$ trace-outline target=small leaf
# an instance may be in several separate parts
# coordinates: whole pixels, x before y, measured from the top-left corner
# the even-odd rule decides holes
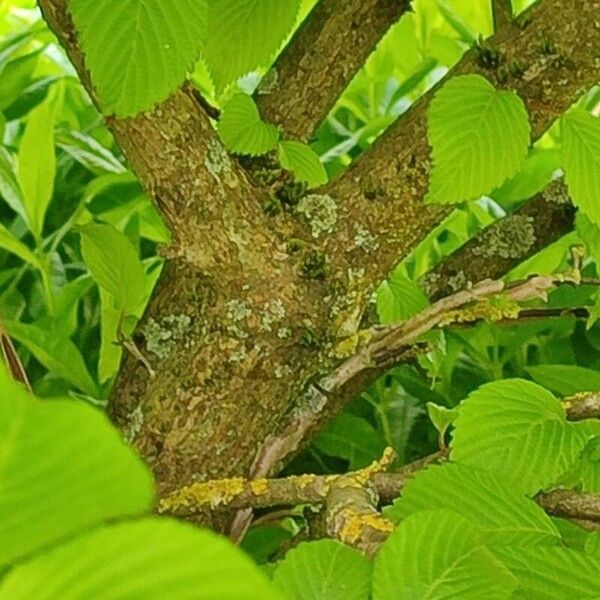
[[[562,147],[563,164],[565,171],[565,177],[573,202],[596,224],[600,224],[600,118],[595,117],[580,108],[575,107],[562,117],[562,134],[563,138]]]
[[[412,515],[404,520],[384,544],[375,559],[373,578],[373,600],[397,600],[401,599],[420,600],[444,600],[448,598],[459,598],[463,600],[508,600],[516,586],[515,579],[484,545],[484,537],[470,522],[454,512],[447,510],[432,510]]]
[[[451,448],[451,458],[455,461],[484,469],[501,477],[523,493],[535,493],[553,483],[577,460],[590,435],[586,428],[567,422],[564,409],[558,400],[547,390],[533,383],[518,379],[491,382],[482,386],[461,403],[459,416],[455,423]]]
[[[300,0],[208,0],[208,30],[211,34],[206,41],[203,57],[206,61],[218,93],[222,92],[230,82],[260,66],[266,66],[289,34],[296,20],[300,6]]]
[[[18,162],[18,176],[29,227],[36,238],[40,238],[43,228],[46,212],[53,193],[56,162],[54,143],[54,113],[52,100],[48,99],[32,111],[29,115],[24,134],[19,147]]]
[[[133,116],[165,99],[184,81],[186,74],[197,60],[206,31],[206,0],[118,0],[70,0],[69,7],[86,57],[86,66],[90,69],[93,83],[105,114],[115,114],[120,117]]]
[[[181,522],[165,518],[150,517],[138,521],[105,526],[69,541],[13,568],[0,585],[0,600],[114,600],[118,599],[169,600],[285,600],[252,561],[227,540],[208,530],[202,530]]]
[[[104,414],[83,403],[65,399],[41,401],[31,396],[18,384],[10,379],[0,365],[0,539],[0,565],[4,565],[52,543],[111,518],[140,514],[150,508],[153,496],[153,486],[150,473],[130,448],[125,445],[116,429],[112,427]],[[71,573],[75,560],[69,569],[61,569],[65,575]],[[36,598],[42,598],[39,588]]]
[[[135,249],[125,235],[111,225],[92,223],[79,228],[82,238],[82,254],[94,280],[117,300],[119,308],[127,314],[134,312],[144,297],[146,286],[144,269]]]
[[[560,543],[559,533],[551,520],[537,504],[494,475],[482,470],[457,463],[447,463],[440,466],[432,466],[418,473],[411,479],[403,490],[401,496],[386,513],[387,517],[397,521],[413,514],[428,510],[447,509],[455,511],[481,529],[488,545],[556,544]]]
[[[22,217],[25,222],[27,222],[27,217],[24,209],[21,189],[15,171],[13,160],[9,152],[4,147],[0,146],[0,195],[13,210]]]
[[[0,223],[0,248],[1,248],[13,254],[40,271],[43,269],[41,262],[29,248],[19,240],[7,229]]]
[[[287,170],[292,172],[296,181],[305,182],[310,187],[315,187],[327,183],[328,179],[326,171],[318,156],[310,146],[301,142],[291,141],[284,141],[279,143],[279,159],[282,167]]]
[[[254,102],[248,95],[240,93],[233,96],[224,107],[222,116],[219,122],[218,130],[221,138],[230,151],[240,154],[258,155],[266,153],[276,147],[279,135],[278,129],[274,126],[261,121],[258,110]]]
[[[447,203],[475,199],[491,191],[517,172],[526,157],[530,139],[530,128],[527,111],[521,99],[513,92],[496,90],[490,82],[478,75],[466,75],[452,78],[436,95],[431,104],[428,115],[428,136],[432,148],[433,166],[428,197],[430,201]]]
[[[449,426],[453,424],[458,417],[459,413],[458,407],[457,407],[451,409],[431,402],[427,402],[427,410],[429,418],[436,429],[439,433],[442,440]]]
[[[429,301],[420,287],[414,282],[404,277],[393,275],[390,279],[382,283],[377,292],[377,311],[381,321],[384,324],[396,322],[405,320],[424,309],[429,305]]]
[[[280,562],[272,579],[286,594],[290,600],[368,600],[371,586],[371,565],[368,559],[358,551],[334,540],[321,540],[301,544],[287,553],[284,560]]]

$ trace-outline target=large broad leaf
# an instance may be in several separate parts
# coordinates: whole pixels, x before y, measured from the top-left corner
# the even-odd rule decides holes
[[[301,142],[293,141],[284,141],[279,144],[278,150],[281,166],[285,169],[292,172],[296,180],[307,183],[309,187],[314,187],[325,184],[328,180],[327,173],[324,166],[319,157],[310,146]]]
[[[497,600],[510,598],[516,584],[514,578],[485,546],[483,536],[470,522],[454,512],[445,509],[418,513],[407,518],[384,544],[375,560],[373,579],[373,600],[439,600],[458,597],[462,600]]]
[[[546,364],[548,365],[541,365],[527,366],[526,370],[536,382],[557,393],[565,396],[574,394],[585,391],[595,391],[600,390],[600,372],[575,365]]]
[[[590,436],[585,428],[566,422],[565,412],[559,401],[549,392],[536,384],[520,379],[491,382],[474,391],[462,404],[453,435],[451,456],[453,460],[484,469],[501,476],[517,490],[527,493],[534,493],[551,484],[575,462]]]
[[[532,600],[571,600],[598,599],[600,595],[600,557],[585,554],[571,549],[545,546],[547,547],[503,547],[494,549],[494,553],[518,579],[520,595],[516,596]]]
[[[491,191],[517,172],[524,160],[527,153],[530,139],[530,127],[525,106],[518,96],[512,92],[496,90],[489,81],[478,75],[466,75],[453,78],[436,94],[428,113],[428,134],[433,153],[433,169],[430,182],[429,199],[436,202],[455,202],[474,199]]]
[[[253,563],[228,541],[212,532],[198,529],[184,523],[164,518],[147,518],[140,521],[103,527],[42,554],[12,570],[0,586],[0,600],[131,600],[135,599],[152,600],[283,600],[282,596]]]
[[[314,445],[321,451],[330,456],[336,456],[349,460],[349,468],[353,470],[365,467],[382,456],[385,445],[384,440],[376,430],[364,419],[352,414],[343,412],[334,419],[313,441]]]
[[[121,117],[132,116],[167,98],[182,82],[198,56],[206,29],[206,0],[118,0],[71,0],[69,5],[85,54],[86,66],[91,70],[92,80],[99,96],[103,111],[107,114],[113,113]]]
[[[278,129],[274,126],[261,121],[258,110],[254,102],[248,95],[240,93],[233,96],[225,106],[219,124],[218,130],[221,138],[230,151],[235,153],[253,155],[263,154],[276,147],[279,134]]]
[[[371,564],[367,558],[359,552],[339,542],[332,540],[321,540],[313,542],[304,543],[289,551],[274,573],[274,581],[286,594],[290,600],[368,600],[371,587]]]
[[[581,208],[594,223],[600,224],[600,206],[599,202],[600,194],[600,118],[595,117],[580,108],[576,107],[562,117],[563,155],[563,163],[566,181],[572,198],[575,204]]]
[[[402,495],[386,513],[388,517],[398,519],[423,511],[437,509],[449,509],[455,511],[471,521],[484,532],[486,543],[494,545],[539,544],[556,544],[560,542],[559,533],[550,519],[537,504],[487,472],[460,464],[446,464],[442,466],[434,466],[416,475],[403,490]]]
[[[127,314],[133,313],[145,296],[146,284],[144,269],[136,250],[124,234],[111,225],[93,223],[84,226],[79,229],[82,236],[82,254],[94,280],[115,298],[119,307]]]
[[[204,56],[214,81],[217,92],[221,92],[229,83],[259,66],[267,65],[294,25],[300,6],[300,0],[208,0],[208,34],[204,52]]]
[[[10,336],[25,346],[48,371],[61,377],[83,392],[92,397],[98,397],[98,389],[89,371],[79,350],[72,340],[61,331],[44,327],[40,324],[32,324],[6,320],[4,324]]]
[[[54,143],[54,131],[53,102],[49,98],[30,113],[25,131],[19,147],[18,160],[18,175],[27,219],[30,229],[36,238],[40,238],[43,227],[45,215],[53,193],[56,162]]]
[[[0,367],[0,540],[0,566],[9,563],[53,542],[108,519],[143,513],[151,505],[153,494],[152,478],[148,470],[122,440],[105,415],[85,404],[70,400],[39,400],[32,397]],[[67,569],[55,569],[66,574],[71,572],[74,563]]]

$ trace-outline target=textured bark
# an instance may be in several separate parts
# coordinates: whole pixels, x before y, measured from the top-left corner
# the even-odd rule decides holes
[[[140,329],[139,346],[157,373],[154,379],[134,357],[126,358],[111,406],[114,418],[153,467],[162,492],[196,480],[247,474],[261,442],[287,424],[294,401],[300,395],[307,402],[327,402],[327,396],[301,395],[309,382],[333,366],[327,350],[335,338],[353,334],[373,286],[426,235],[447,209],[423,206],[421,199],[426,187],[429,153],[425,136],[425,113],[431,93],[393,127],[348,173],[311,198],[337,217],[332,228],[300,211],[294,227],[302,249],[294,254],[288,243],[289,219],[268,219],[261,211],[262,192],[253,186],[220,144],[209,121],[190,90],[183,88],[152,110],[129,120],[109,119],[108,124],[140,180],[162,211],[174,235],[174,244],[164,252],[169,260]],[[593,10],[587,2],[575,2],[576,8],[566,7],[556,0],[547,0],[531,12],[532,22],[521,34],[501,32],[492,42],[510,62],[518,56],[527,68],[521,79],[501,78],[501,68],[484,74],[505,86],[513,86],[523,95],[531,111],[537,136],[584,90],[598,79],[597,49]],[[67,0],[40,0],[44,15],[65,46],[85,85],[93,94],[67,11]],[[548,36],[562,55],[559,62],[538,49],[543,35]],[[473,53],[458,66],[458,72],[482,72]],[[369,231],[358,231],[359,223],[368,223]],[[579,44],[566,43],[576,35]]]
[[[540,494],[535,498],[537,502],[545,511],[554,516],[558,517],[582,520],[594,522],[600,522],[600,494],[573,491],[558,489]]]
[[[330,111],[341,93],[361,67],[378,42],[388,29],[409,7],[409,0],[320,0],[296,33],[288,46],[282,53],[256,96],[262,116],[267,120],[280,126],[287,136],[305,141],[312,137],[317,127]]]
[[[570,201],[565,185],[561,180],[550,184],[542,191],[509,215],[491,224],[449,256],[422,278],[421,284],[430,299],[434,301],[485,279],[497,279],[527,259],[573,230],[576,210]]]

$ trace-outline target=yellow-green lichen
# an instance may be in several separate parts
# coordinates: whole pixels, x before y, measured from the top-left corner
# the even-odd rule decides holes
[[[186,508],[201,508],[205,506],[209,506],[214,509],[229,503],[244,492],[245,479],[241,478],[226,479],[196,483],[182,488],[174,492],[160,501],[159,506],[159,512],[174,512]]]
[[[379,244],[376,238],[370,230],[363,226],[357,226],[356,233],[354,239],[354,247],[363,249],[366,252],[372,252],[378,250]]]
[[[286,311],[283,302],[279,299],[270,301],[266,304],[264,313],[261,317],[261,326],[264,331],[272,331],[273,325],[279,322],[285,317]]]

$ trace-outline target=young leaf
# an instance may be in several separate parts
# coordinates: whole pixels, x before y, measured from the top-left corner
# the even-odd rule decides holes
[[[429,402],[427,404],[427,409],[428,415],[432,423],[440,435],[442,441],[448,428],[457,419],[459,412],[458,407],[450,409],[441,405]]]
[[[54,128],[53,101],[49,99],[30,112],[25,131],[19,147],[18,160],[18,175],[29,228],[36,238],[40,239],[47,209],[53,194],[56,161],[54,145]]]
[[[536,384],[519,379],[497,381],[484,385],[474,392],[461,404],[459,416],[455,424],[451,446],[451,456],[453,460],[484,469],[502,477],[517,490],[526,493],[534,493],[551,484],[575,462],[590,436],[585,429],[566,422],[564,409],[552,394]]]
[[[427,307],[430,303],[421,288],[414,282],[408,279],[392,275],[390,279],[382,283],[377,291],[377,311],[381,321],[384,324],[405,320]]]
[[[452,78],[436,95],[431,104],[428,115],[428,136],[433,152],[433,166],[428,197],[430,201],[447,203],[474,199],[491,191],[517,172],[527,155],[530,138],[530,128],[527,111],[521,99],[513,92],[496,90],[490,82],[478,75],[466,75]]]
[[[10,231],[1,224],[0,225],[0,248],[1,248],[17,256],[27,263],[40,270],[42,270],[42,265],[40,261],[30,249],[13,235]]]
[[[371,565],[368,559],[358,551],[334,540],[321,540],[301,544],[287,553],[284,560],[280,562],[272,579],[285,593],[288,600],[368,600],[371,586]]]
[[[14,164],[11,155],[4,147],[0,146],[0,196],[3,197],[7,204],[27,222],[27,217],[23,206],[21,189],[15,173]]]
[[[240,93],[234,95],[223,108],[223,113],[218,126],[219,135],[230,151],[241,154],[256,155],[264,154],[276,147],[279,134],[278,129],[274,126],[261,121],[258,110],[252,99],[247,94]]]
[[[386,513],[387,517],[398,521],[403,518],[422,511],[441,509],[453,510],[467,519],[483,531],[487,545],[556,544],[560,543],[560,535],[551,520],[538,505],[495,476],[482,470],[456,463],[447,463],[441,466],[432,466],[416,475],[403,490],[402,495]]]
[[[325,169],[318,156],[309,145],[301,142],[293,141],[284,141],[279,143],[279,159],[282,167],[287,170],[293,173],[295,179],[301,182],[305,182],[310,187],[315,187],[327,183],[328,177]]]
[[[494,549],[494,553],[517,578],[522,598],[529,600],[558,600],[575,599],[580,600],[600,598],[600,558],[566,548],[545,546],[533,547],[499,547]]]
[[[133,116],[163,100],[180,85],[198,57],[206,31],[206,0],[120,0],[116,2],[108,0],[71,0],[69,6],[86,57],[86,66],[90,69],[93,83],[105,114],[115,114],[120,117]]]
[[[31,396],[0,367],[0,471],[3,475],[0,490],[0,565],[5,565],[32,552],[107,519],[139,514],[149,509],[153,496],[153,486],[150,473],[130,448],[126,447],[117,431],[102,413],[85,404],[69,400],[39,400]]]
[[[562,117],[562,152],[565,177],[571,196],[575,204],[596,224],[600,224],[600,118],[595,117],[580,108],[575,107]]]
[[[218,93],[222,92],[229,83],[259,66],[266,66],[292,29],[297,17],[301,0],[208,0],[208,30],[211,34],[206,41],[203,55],[213,79]]]
[[[284,600],[275,588],[253,563],[227,540],[208,530],[201,530],[185,523],[165,518],[150,517],[138,521],[104,526],[49,550],[14,568],[0,586],[0,600],[104,600],[116,599],[173,600],[205,599],[209,600]]]
[[[464,600],[508,600],[517,585],[515,579],[502,565],[485,546],[484,537],[470,522],[454,512],[447,510],[422,511],[405,519],[384,544],[375,559],[373,578],[373,600],[396,600],[400,599],[423,600],[441,600],[452,597]]]
[[[91,223],[80,228],[82,239],[82,254],[94,280],[116,299],[119,307],[127,314],[134,312],[143,298],[146,284],[143,266],[138,257],[137,252],[125,235],[111,225]]]

